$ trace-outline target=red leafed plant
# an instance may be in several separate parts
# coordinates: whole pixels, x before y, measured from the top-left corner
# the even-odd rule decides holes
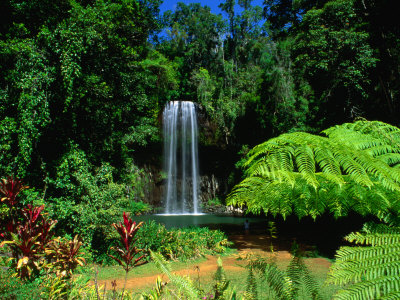
[[[10,238],[10,233],[15,231],[17,227],[19,220],[19,215],[21,208],[20,204],[17,197],[20,192],[28,187],[24,185],[20,179],[16,179],[10,176],[5,179],[4,178],[0,180],[0,197],[1,203],[5,203],[8,208],[7,216],[3,216],[0,220],[0,238],[5,239]]]
[[[8,207],[11,208],[15,207],[16,203],[17,203],[16,198],[20,192],[28,187],[23,185],[22,181],[18,179],[14,179],[11,175],[6,179],[2,179],[0,182],[0,193],[4,195],[1,199],[2,202],[5,202]]]
[[[29,278],[33,272],[37,272],[41,267],[44,262],[43,256],[45,247],[48,245],[51,240],[53,233],[50,232],[56,221],[46,219],[42,213],[44,206],[36,207],[29,205],[22,210],[23,221],[19,221],[11,220],[6,227],[6,231],[1,235],[7,239],[1,243],[0,246],[8,244],[15,262],[17,271],[19,276],[24,279]]]
[[[45,267],[49,272],[54,272],[58,275],[65,275],[69,277],[77,266],[84,264],[84,259],[77,256],[82,243],[77,236],[73,241],[67,242],[60,242],[59,238],[53,239],[52,229],[55,225],[57,221],[48,219],[43,212],[44,205],[36,207],[29,204],[23,208],[17,197],[20,192],[27,187],[23,185],[21,180],[9,177],[6,179],[2,179],[0,183],[0,192],[3,196],[0,201],[5,202],[10,210],[10,212],[6,218],[0,222],[0,237],[1,241],[0,246],[8,245],[13,263],[19,277],[23,279],[28,279],[32,278],[34,274],[38,274],[41,269]]]
[[[121,247],[111,247],[111,250],[115,251],[118,254],[119,258],[112,255],[108,255],[118,262],[124,269],[126,273],[125,279],[124,290],[125,288],[127,277],[128,272],[133,268],[146,263],[143,259],[147,256],[142,249],[139,249],[134,246],[135,240],[136,242],[135,236],[138,231],[144,222],[141,222],[138,224],[128,217],[124,211],[123,215],[124,223],[115,223],[111,225],[117,230],[120,237],[120,241]]]

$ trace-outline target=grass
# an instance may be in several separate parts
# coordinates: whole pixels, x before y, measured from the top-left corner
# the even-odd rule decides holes
[[[119,266],[101,266],[93,265],[85,271],[86,275],[94,274],[94,268],[98,267],[98,273],[97,280],[108,280],[120,278],[125,278],[125,271]],[[156,267],[154,263],[150,262],[146,264],[135,268],[128,273],[128,279],[150,276],[160,273]],[[186,262],[180,261],[172,261],[171,264],[172,269],[176,271],[179,270],[191,267],[202,262],[206,261],[206,258],[198,258],[198,259],[187,261]]]

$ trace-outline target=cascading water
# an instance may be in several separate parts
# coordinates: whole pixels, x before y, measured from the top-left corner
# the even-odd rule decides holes
[[[167,182],[165,198],[165,214],[186,214],[190,213],[195,214],[199,214],[198,201],[199,173],[198,168],[198,131],[195,107],[193,103],[188,101],[172,101],[167,104],[164,110],[163,117],[164,151],[164,170],[167,175]]]

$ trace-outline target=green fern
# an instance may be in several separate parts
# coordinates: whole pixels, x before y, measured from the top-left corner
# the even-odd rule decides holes
[[[310,272],[304,263],[302,257],[298,255],[294,255],[289,265],[285,271],[279,269],[274,259],[267,259],[262,258],[250,259],[247,267],[252,271],[257,270],[261,272],[270,290],[272,290],[274,295],[269,297],[272,299],[287,300],[298,299],[300,288],[301,286],[303,289],[303,293],[307,295],[308,299],[320,299],[319,290],[320,288],[312,277]],[[248,287],[247,291],[249,295],[256,290],[253,283],[254,275],[249,272]]]
[[[165,282],[164,284],[159,276],[156,281],[156,287],[152,290],[148,292],[144,292],[140,295],[139,299],[142,300],[160,300],[162,299],[162,295],[164,292]]]
[[[166,275],[167,275],[171,282],[177,289],[177,293],[171,293],[171,296],[177,299],[200,299],[200,295],[199,292],[193,284],[193,282],[188,278],[183,277],[176,275],[172,273],[169,266],[167,262],[161,254],[155,253],[151,251],[151,257],[155,264],[158,269]]]
[[[336,261],[332,266],[326,282],[344,286],[344,288],[335,295],[335,299],[400,299],[400,227],[393,227],[381,224],[366,224],[361,232],[352,233],[347,236],[346,240],[360,246],[352,247],[341,247],[336,254]]]
[[[300,285],[304,285],[305,291],[309,295],[311,299],[320,299],[319,292],[318,293],[319,287],[308,269],[304,263],[303,259],[299,256],[294,256],[292,260],[287,269],[287,273],[292,283],[292,287],[291,289],[292,295],[297,295],[299,292]]]
[[[375,157],[389,153],[400,153],[400,129],[392,125],[377,121],[369,121],[362,120],[352,123],[347,123],[329,128],[322,132],[329,137],[341,142],[342,143],[346,143],[355,147],[360,150],[366,150]]]
[[[221,258],[218,258],[217,263],[217,270],[215,274],[214,273],[214,278],[215,282],[212,293],[213,295],[213,299],[218,300],[232,300],[236,299],[236,293],[235,289],[230,287],[230,282],[227,278],[224,270],[223,267]]]
[[[248,276],[246,282],[246,290],[244,295],[244,299],[249,300],[256,300],[258,299],[257,286],[256,278],[254,274],[253,268],[251,267],[252,266],[248,267]]]
[[[294,213],[301,217],[308,215],[315,217],[327,211],[332,213],[336,216],[343,216],[352,210],[364,215],[369,214],[379,215],[389,211],[399,211],[400,205],[398,200],[400,195],[400,128],[379,122],[358,121],[351,124],[345,124],[328,129],[323,132],[327,137],[320,136],[299,132],[281,135],[255,147],[250,151],[244,165],[245,169],[245,179],[233,188],[227,199],[227,205],[246,206],[252,213],[268,212],[285,216]]]

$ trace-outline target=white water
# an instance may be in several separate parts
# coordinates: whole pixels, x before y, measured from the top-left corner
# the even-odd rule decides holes
[[[167,175],[167,183],[165,197],[165,214],[199,214],[198,201],[199,178],[198,163],[198,128],[195,107],[193,103],[188,101],[172,101],[167,104],[164,110],[163,117],[164,151],[164,170]]]

